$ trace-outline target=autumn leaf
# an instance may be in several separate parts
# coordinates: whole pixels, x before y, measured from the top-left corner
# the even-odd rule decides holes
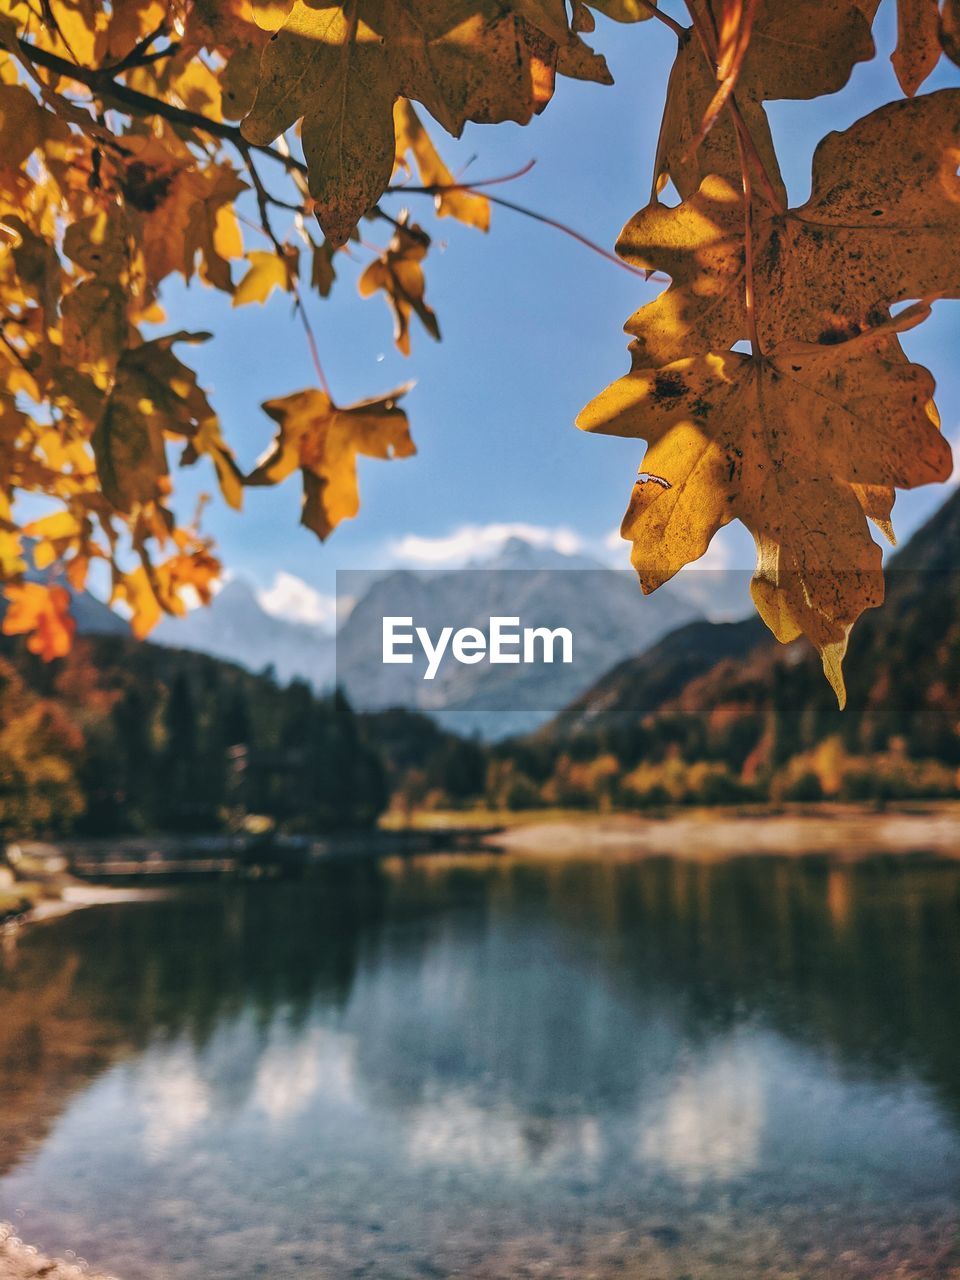
[[[922,297],[960,295],[960,141],[960,91],[951,89],[882,107],[841,133],[828,134],[814,153],[812,195],[804,205],[779,215],[768,207],[756,208],[753,223],[754,288],[757,332],[763,348],[793,338],[830,344],[874,326],[894,302]],[[726,348],[750,336],[744,303],[745,269],[742,194],[721,177],[708,177],[695,195],[673,210],[654,202],[628,223],[616,248],[634,266],[663,271],[672,276],[672,286],[629,319],[625,329],[637,340],[635,359],[654,367],[687,355]]]
[[[0,579],[7,581],[22,574],[26,567],[22,554],[22,546],[19,528],[13,517],[13,509],[9,493],[0,488]]]
[[[937,0],[898,0],[898,36],[896,48],[891,58],[900,86],[908,97],[912,97],[931,73],[939,60],[941,52],[940,33],[940,18]]]
[[[426,256],[431,241],[424,231],[415,224],[403,220],[397,227],[388,247],[380,258],[369,264],[361,276],[358,285],[361,297],[369,297],[377,291],[384,291],[395,318],[395,344],[404,355],[410,355],[410,319],[415,313],[426,330],[436,340],[440,340],[440,330],[436,315],[425,301],[425,278],[421,264]]]
[[[87,280],[81,283],[64,298],[61,308],[63,328],[63,354],[75,367],[107,372],[114,369],[127,344],[129,297],[119,286],[108,281]]]
[[[311,287],[317,291],[322,297],[328,297],[331,291],[336,278],[336,270],[334,264],[334,257],[337,251],[326,239],[319,245],[311,241],[312,250],[311,263]]]
[[[72,544],[84,536],[84,525],[73,512],[64,510],[31,522],[24,529],[25,535],[33,541],[31,556],[35,568],[41,571],[48,567],[63,555]]]
[[[220,436],[215,415],[194,374],[173,353],[171,347],[179,341],[199,342],[209,335],[178,333],[148,342],[123,353],[117,367],[116,379],[93,434],[93,448],[100,482],[105,496],[119,511],[130,512],[135,505],[160,498],[168,489],[165,435],[184,437],[193,447],[194,453],[211,452],[220,473],[231,456]],[[220,476],[236,506],[236,493],[230,491],[230,476]]]
[[[121,602],[129,608],[131,630],[136,638],[144,639],[160,621],[163,613],[146,570],[142,566],[129,573],[118,575],[115,581],[111,603]]]
[[[70,613],[70,593],[63,587],[27,582],[8,585],[5,592],[8,603],[2,626],[4,635],[27,635],[27,648],[47,662],[66,655],[71,647],[76,625]]]
[[[302,524],[324,541],[340,522],[356,515],[360,506],[355,463],[358,456],[385,459],[409,457],[415,453],[406,415],[396,404],[408,388],[401,388],[388,396],[340,408],[321,390],[308,390],[264,403],[264,410],[278,425],[277,439],[246,480],[247,485],[275,485],[299,469],[303,480]]]
[[[296,255],[282,258],[277,252],[256,250],[245,255],[249,264],[247,272],[237,286],[233,295],[233,307],[252,303],[265,303],[275,289],[289,292],[296,268]]]
[[[36,150],[52,140],[67,141],[70,136],[69,127],[51,111],[45,108],[25,86],[0,83],[0,134],[4,142],[3,152],[0,156],[0,166],[18,169]]]
[[[851,0],[760,0],[752,27],[750,42],[736,84],[736,103],[776,192],[785,204],[785,193],[763,102],[775,99],[807,99],[840,90],[846,83],[855,64],[873,56],[874,47],[867,19]],[[707,175],[714,174],[739,182],[741,169],[735,128],[729,114],[722,115],[697,148],[693,144],[718,85],[716,75],[691,30],[682,38],[670,78],[655,170],[658,189],[670,178],[683,199],[693,194]],[[704,0],[697,0],[697,9],[705,10]]]
[[[337,246],[346,242],[359,219],[379,198],[390,181],[396,150],[392,111],[398,97],[419,100],[447,131],[458,136],[467,122],[527,121],[545,106],[553,92],[558,47],[547,36],[498,0],[377,0],[360,0],[348,10],[338,6],[319,8],[297,0],[263,54],[257,98],[242,126],[245,137],[254,144],[267,144],[302,117],[301,136],[316,213],[326,236]]]
[[[396,167],[403,165],[408,154],[413,156],[422,185],[430,187],[455,186],[455,178],[441,158],[411,103],[402,97],[395,105],[394,120],[396,143]],[[490,224],[490,202],[486,197],[464,190],[437,191],[435,205],[439,217],[449,216],[483,231],[488,231]]]
[[[843,702],[840,665],[853,621],[882,600],[881,552],[869,535],[864,506],[875,516],[884,491],[946,480],[952,467],[951,449],[938,430],[931,374],[904,359],[894,333],[922,320],[928,309],[918,307],[858,338],[832,346],[785,341],[761,358],[726,350],[681,360],[654,371],[638,366],[585,409],[577,421],[586,430],[645,439],[649,443],[621,532],[633,545],[632,559],[645,591],[652,591],[706,551],[715,533],[734,518],[743,522],[757,541],[758,565],[752,592],[758,609],[779,640],[788,641],[805,632],[821,652],[825,671]]]
[[[942,49],[954,64],[960,65],[960,0],[945,0],[940,14],[940,38]]]

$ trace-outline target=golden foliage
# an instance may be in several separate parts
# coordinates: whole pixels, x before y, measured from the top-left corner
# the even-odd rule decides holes
[[[266,403],[263,407],[279,428],[274,444],[248,478],[247,484],[275,484],[300,469],[303,485],[301,523],[324,541],[340,521],[355,516],[360,506],[355,467],[358,455],[381,459],[407,457],[415,453],[406,415],[395,403],[407,390],[402,388],[387,397],[338,408],[323,391],[308,390]]]
[[[634,267],[668,274],[671,286],[629,319],[632,371],[585,408],[578,422],[585,429],[644,438],[648,447],[622,528],[645,591],[654,589],[705,552],[717,530],[736,517],[750,529],[758,546],[753,601],[772,631],[784,643],[804,632],[816,646],[841,705],[845,698],[841,666],[851,626],[863,610],[882,602],[881,556],[866,522],[872,519],[891,540],[894,490],[947,479],[953,463],[932,400],[933,378],[903,355],[897,335],[925,318],[934,297],[960,297],[960,89],[893,102],[821,141],[814,156],[812,193],[803,206],[788,209],[760,102],[766,97],[818,94],[841,86],[855,61],[871,53],[865,21],[877,6],[759,4],[746,52],[731,53],[748,8],[731,2],[721,6],[731,21],[695,75],[688,67],[694,42],[683,36],[668,98],[657,175],[669,174],[686,199],[674,208],[653,200],[626,225],[616,249]],[[922,29],[920,7],[902,3],[898,70],[911,94],[920,80]],[[735,93],[695,154],[682,149],[710,110],[711,86],[727,86],[739,60]],[[763,53],[765,39],[787,33],[802,14],[806,29],[818,33],[797,61]],[[918,297],[921,301],[890,319],[890,307]]]
[[[433,198],[436,214],[487,231],[493,198],[454,178],[428,129],[428,117],[456,137],[468,122],[528,121],[550,103],[558,75],[609,84],[607,61],[590,46],[597,12],[618,22],[661,21],[678,35],[649,203],[626,227],[617,249],[635,268],[668,273],[672,286],[631,318],[632,372],[585,411],[583,425],[647,438],[649,449],[624,527],[648,590],[700,552],[727,519],[743,519],[758,540],[757,606],[781,638],[805,631],[820,648],[834,685],[850,623],[880,596],[868,517],[889,534],[894,488],[942,478],[948,465],[930,402],[932,380],[903,357],[896,334],[926,312],[923,305],[889,321],[894,304],[960,295],[960,89],[915,96],[943,52],[960,62],[958,0],[900,0],[894,68],[905,95],[819,144],[809,201],[789,210],[764,103],[835,93],[874,51],[870,28],[880,0],[689,0],[690,30],[647,0],[123,0],[0,0],[0,582],[8,584],[9,616],[48,657],[70,638],[57,606],[28,588],[18,496],[38,493],[56,508],[31,528],[37,567],[59,564],[72,588],[82,590],[90,564],[101,560],[139,635],[192,594],[208,598],[218,567],[208,540],[172,511],[175,465],[208,464],[227,503],[240,507],[244,489],[303,474],[303,522],[322,538],[358,508],[356,457],[408,457],[414,446],[395,395],[338,409],[320,361],[303,293],[327,297],[356,257],[361,295],[384,294],[394,316],[396,345],[407,354],[413,316],[437,339],[440,323],[425,297],[429,231],[379,204],[397,191]],[[233,453],[206,392],[172,348],[205,335],[157,334],[165,285],[174,276],[226,293],[235,306],[281,299],[303,322],[317,387],[265,405],[279,427],[275,444],[248,474]],[[371,247],[357,225],[363,219],[394,224],[389,244]],[[675,209],[659,203],[669,179],[682,198]]]
[[[705,552],[717,530],[736,517],[755,535],[759,565],[752,586],[754,603],[776,637],[785,643],[805,632],[821,651],[827,676],[843,700],[840,666],[851,626],[862,611],[881,603],[883,590],[880,549],[869,536],[863,510],[880,492],[948,478],[952,452],[941,434],[932,400],[933,380],[926,370],[904,360],[893,332],[918,318],[912,315],[840,344],[780,343],[761,360],[734,351],[687,358],[653,370],[639,368],[609,389],[581,414],[580,425],[587,429],[645,438],[649,445],[623,526],[623,536],[633,543],[633,561],[645,590],[652,591]]]
[[[390,244],[379,259],[369,264],[359,280],[359,289],[362,296],[367,297],[378,291],[384,292],[395,318],[395,341],[398,348],[405,356],[410,354],[410,318],[415,314],[432,337],[440,341],[440,330],[436,315],[425,301],[425,278],[422,265],[430,245],[430,238],[420,227],[403,219],[397,226]]]

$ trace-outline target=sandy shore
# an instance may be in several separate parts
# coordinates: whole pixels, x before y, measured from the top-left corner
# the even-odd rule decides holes
[[[32,1280],[42,1278],[46,1280],[113,1280],[111,1278],[90,1270],[85,1262],[68,1262],[46,1258],[20,1240],[15,1233],[15,1229],[8,1224],[0,1224],[0,1280]]]
[[[837,807],[793,813],[755,815],[705,810],[654,818],[626,814],[590,817],[582,820],[531,822],[498,833],[488,842],[507,853],[570,856],[589,854],[628,858],[666,854],[697,859],[759,854],[800,855],[818,853],[853,859],[869,854],[927,852],[946,857],[960,857],[960,805],[937,805],[929,808],[885,813]]]

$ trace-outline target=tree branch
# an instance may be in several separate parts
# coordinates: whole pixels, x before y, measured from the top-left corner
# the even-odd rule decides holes
[[[180,107],[143,93],[113,79],[111,73],[81,66],[40,48],[22,38],[17,39],[20,54],[32,64],[73,80],[86,86],[94,96],[124,113],[148,117],[160,117],[175,125],[207,134],[231,144],[243,155],[252,151],[268,156],[288,169],[305,175],[308,169],[304,163],[269,145],[248,143],[239,127],[211,119],[197,112]]]

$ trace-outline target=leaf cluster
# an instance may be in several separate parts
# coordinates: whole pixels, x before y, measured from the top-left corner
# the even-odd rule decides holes
[[[950,461],[937,424],[931,376],[905,359],[898,334],[924,317],[932,300],[960,292],[958,156],[960,89],[915,96],[942,55],[959,60],[958,0],[901,0],[894,68],[905,96],[819,144],[810,199],[790,209],[764,105],[769,99],[809,99],[838,91],[874,50],[871,26],[880,0],[686,0],[687,26],[650,0],[18,0],[0,0],[0,577],[11,599],[6,622],[49,659],[70,644],[65,599],[25,579],[27,537],[39,569],[58,561],[76,590],[99,560],[142,636],[160,616],[210,598],[220,567],[197,515],[181,520],[173,508],[175,466],[207,465],[226,503],[239,509],[246,491],[301,474],[303,523],[321,538],[358,511],[357,457],[402,458],[415,452],[399,389],[350,406],[336,402],[321,361],[305,298],[328,297],[355,263],[360,294],[386,297],[399,350],[408,355],[417,327],[440,339],[424,273],[433,237],[406,213],[394,218],[381,202],[390,192],[432,199],[435,214],[487,231],[498,195],[456,179],[436,148],[427,119],[457,137],[468,123],[528,122],[548,105],[562,76],[608,85],[611,72],[595,44],[598,19],[665,22],[678,37],[648,203],[627,226],[616,249],[634,271],[667,273],[671,287],[630,319],[632,371],[583,411],[581,426],[644,438],[649,447],[624,525],[644,589],[652,589],[704,550],[723,523],[742,519],[758,541],[755,602],[781,640],[805,632],[820,649],[828,675],[842,697],[841,662],[853,620],[882,597],[879,551],[866,530],[868,517],[889,535],[895,489],[945,478]],[[264,403],[277,434],[258,461],[242,463],[185,353],[210,335],[164,331],[163,288],[173,276],[228,294],[236,307],[285,299],[301,322],[316,385]],[[22,495],[39,495],[48,514],[24,520]],[[371,244],[367,225],[390,230],[385,245]]]

